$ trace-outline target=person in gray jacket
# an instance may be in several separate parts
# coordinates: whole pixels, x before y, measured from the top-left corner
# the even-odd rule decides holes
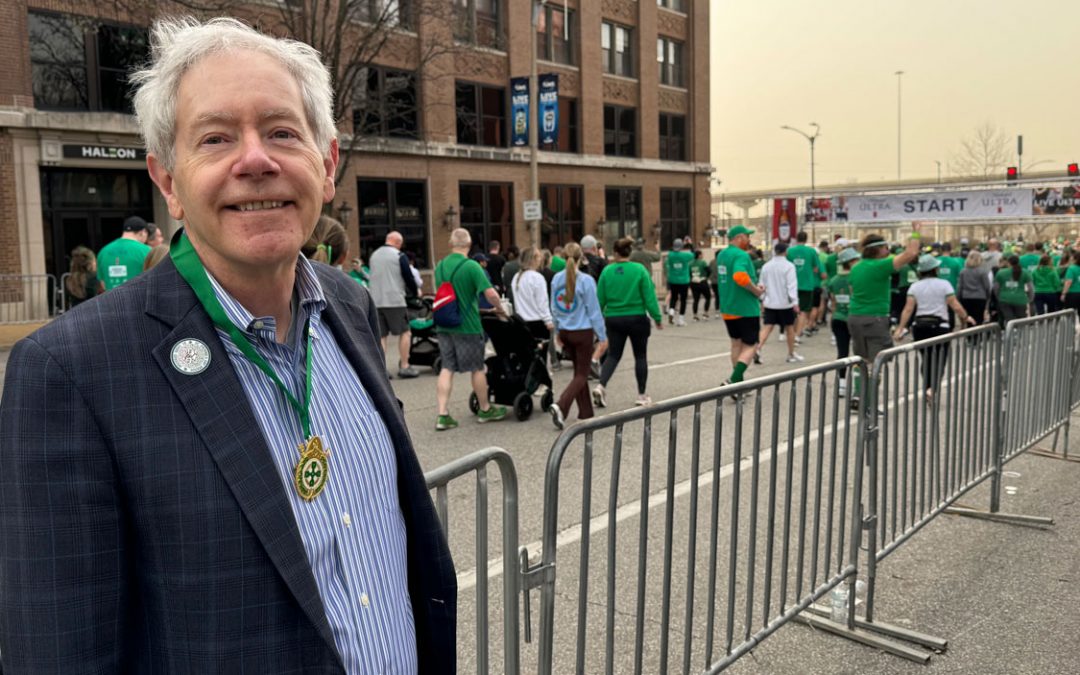
[[[398,337],[399,360],[398,373],[399,378],[413,378],[418,376],[418,372],[408,364],[411,344],[411,332],[408,319],[406,297],[417,295],[417,288],[407,256],[400,250],[403,244],[403,237],[399,232],[393,231],[387,234],[384,245],[371,254],[369,261],[370,275],[369,289],[377,308],[383,352],[387,352],[387,336],[392,334]]]
[[[977,251],[971,251],[967,257],[965,267],[960,271],[957,287],[957,297],[968,314],[975,319],[977,325],[987,320],[987,304],[993,290],[990,273],[983,266],[983,256]]]

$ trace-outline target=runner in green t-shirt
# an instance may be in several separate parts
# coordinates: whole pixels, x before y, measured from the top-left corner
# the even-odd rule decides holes
[[[1037,250],[1036,244],[1032,243],[1028,243],[1025,247],[1025,253],[1019,257],[1020,266],[1025,271],[1033,275],[1035,268],[1038,267],[1041,255]]]
[[[450,234],[450,253],[435,267],[434,280],[436,290],[446,281],[453,287],[461,320],[460,326],[451,327],[436,326],[439,342],[441,366],[437,384],[438,414],[435,430],[440,431],[458,427],[458,422],[448,413],[454,373],[469,373],[473,390],[479,403],[477,421],[481,423],[503,419],[507,413],[505,406],[492,406],[489,400],[484,361],[485,340],[479,317],[478,296],[482,293],[498,314],[503,314],[502,304],[486,273],[478,263],[467,258],[472,242],[468,230],[459,227]]]
[[[848,318],[848,325],[852,339],[852,351],[871,365],[880,351],[892,346],[889,317],[890,303],[890,283],[892,275],[917,259],[920,242],[919,226],[915,225],[906,249],[895,257],[889,254],[887,241],[881,236],[873,233],[864,237],[861,244],[862,259],[854,265],[850,273],[850,281],[852,289]]]
[[[835,257],[838,264],[837,274],[828,283],[828,288],[832,313],[831,329],[834,336],[837,349],[837,359],[849,357],[851,337],[847,322],[851,299],[851,291],[850,272],[852,267],[860,257],[858,251],[852,247],[842,249]],[[838,396],[846,396],[846,378],[841,374],[838,385]]]
[[[138,216],[130,216],[124,222],[122,236],[103,247],[97,255],[98,277],[101,282],[101,290],[110,290],[134,278],[142,273],[145,260],[151,249],[146,243],[148,232],[146,221]]]
[[[731,342],[730,352],[733,371],[725,384],[741,382],[744,374],[753,358],[760,331],[761,304],[759,299],[765,290],[757,283],[757,274],[747,251],[750,247],[750,236],[754,232],[742,225],[737,225],[729,231],[730,245],[720,252],[717,258],[719,305]]]
[[[994,283],[994,291],[998,301],[998,309],[1000,320],[1003,325],[1013,320],[1027,317],[1029,313],[1029,308],[1034,296],[1032,277],[1027,271],[1022,268],[1019,257],[1015,255],[1011,255],[1006,258],[1008,266],[998,271],[995,276]]]
[[[1063,282],[1052,265],[1052,261],[1050,255],[1043,255],[1040,260],[1040,264],[1036,267],[1032,277],[1034,289],[1034,309],[1036,314],[1044,314],[1056,311],[1060,308],[1058,300],[1063,286]]]
[[[816,324],[821,297],[821,282],[825,276],[824,269],[816,249],[805,244],[808,238],[806,231],[800,231],[796,236],[797,244],[788,249],[787,258],[796,266],[796,271],[799,299],[799,316],[795,330],[797,335],[804,336],[816,333]]]
[[[668,285],[671,294],[669,310],[675,309],[675,326],[685,326],[685,313],[691,278],[690,266],[694,259],[694,254],[690,251],[684,249],[684,241],[677,237],[672,244],[672,251],[667,254],[664,264]]]
[[[942,245],[939,259],[941,263],[938,273],[938,277],[950,282],[955,291],[958,285],[960,272],[962,271],[965,263],[964,259],[953,256],[951,243],[945,241]]]
[[[1073,309],[1080,314],[1080,251],[1073,252],[1071,258],[1072,262],[1068,267],[1064,277],[1063,288],[1060,299],[1064,308]]]

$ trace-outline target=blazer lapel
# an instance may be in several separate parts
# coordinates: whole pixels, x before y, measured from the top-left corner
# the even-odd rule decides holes
[[[172,332],[153,349],[153,356],[179,400],[265,550],[308,617],[336,655],[336,645],[291,507],[263,436],[227,354],[209,318],[199,305],[192,290],[181,278],[169,259],[160,265],[169,268],[154,275],[154,286],[149,294],[147,312],[173,326]],[[182,339],[198,339],[208,346],[211,356],[208,369],[196,375],[183,374],[171,365],[171,350]]]

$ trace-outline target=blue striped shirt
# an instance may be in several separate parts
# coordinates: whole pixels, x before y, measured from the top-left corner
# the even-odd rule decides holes
[[[300,457],[299,445],[304,439],[299,417],[275,383],[245,357],[221,328],[218,333],[266,440],[291,505],[339,653],[348,673],[415,673],[418,667],[414,624],[407,581],[405,525],[398,500],[396,457],[385,423],[329,329],[320,320],[327,303],[312,266],[301,256],[296,267],[294,329],[285,345],[277,342],[274,317],[254,317],[210,276],[211,283],[231,322],[241,329],[297,400],[303,400],[306,339],[300,333],[307,322],[312,333],[312,362],[311,429],[328,453],[329,479],[323,492],[310,503],[300,498],[293,481],[294,468]]]

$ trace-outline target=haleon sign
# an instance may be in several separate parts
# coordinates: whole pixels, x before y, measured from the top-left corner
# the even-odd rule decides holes
[[[955,192],[939,192],[870,196],[853,196],[847,198],[848,221],[857,222],[874,222],[905,221],[931,219],[940,220],[975,218],[996,218],[1023,217],[1032,215],[1033,197],[1031,189],[1008,189]]]
[[[145,160],[145,150],[141,148],[112,146],[64,144],[63,149],[63,157],[70,159],[94,159],[117,160]]]

